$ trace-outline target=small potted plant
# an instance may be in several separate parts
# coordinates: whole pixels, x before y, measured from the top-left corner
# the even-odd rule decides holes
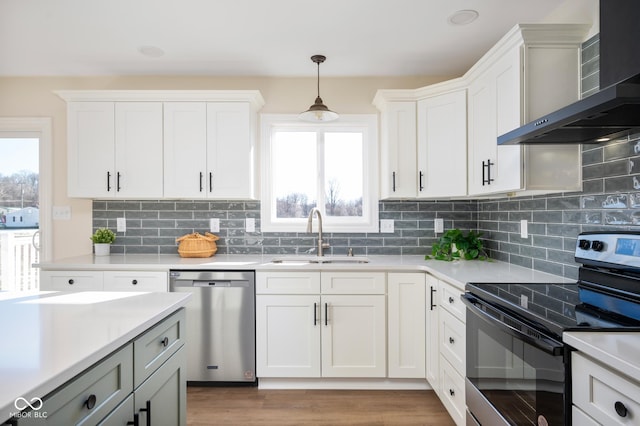
[[[114,232],[107,228],[98,228],[90,238],[94,244],[94,252],[96,256],[108,256],[110,253],[110,246],[115,240],[116,236]]]
[[[434,243],[432,247],[432,256],[426,255],[424,259],[432,259],[450,261],[460,259],[471,260],[475,259],[482,260],[488,260],[488,256],[484,250],[482,241],[480,237],[483,233],[469,231],[466,235],[458,229],[454,228],[444,233],[438,242]]]

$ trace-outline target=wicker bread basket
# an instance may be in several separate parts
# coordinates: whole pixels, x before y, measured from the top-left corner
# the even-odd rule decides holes
[[[213,256],[217,251],[216,241],[219,240],[219,237],[207,232],[203,235],[196,232],[191,234],[188,234],[176,239],[176,242],[179,243],[178,252],[181,257],[190,258],[201,258]]]

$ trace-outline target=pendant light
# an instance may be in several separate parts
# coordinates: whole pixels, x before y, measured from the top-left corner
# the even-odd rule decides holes
[[[320,96],[320,76],[319,72],[320,64],[326,60],[326,57],[322,55],[312,55],[311,60],[317,64],[317,96],[313,105],[311,105],[307,111],[300,113],[299,118],[302,120],[312,122],[326,122],[335,120],[339,117],[337,113],[330,110],[328,108],[323,102]]]

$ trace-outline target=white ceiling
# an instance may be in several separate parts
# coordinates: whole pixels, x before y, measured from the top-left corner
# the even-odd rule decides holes
[[[317,66],[309,59],[312,54],[326,54],[327,60],[320,68],[321,76],[397,76],[420,75],[444,76],[461,75],[515,24],[539,22],[568,0],[0,0],[0,76],[35,75],[188,75],[243,76],[315,76]],[[479,12],[479,18],[468,26],[453,26],[446,21],[454,11],[473,8]],[[163,57],[147,57],[138,52],[141,46],[156,46],[164,51]]]

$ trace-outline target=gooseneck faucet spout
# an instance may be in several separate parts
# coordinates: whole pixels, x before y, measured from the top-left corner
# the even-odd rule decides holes
[[[324,249],[330,247],[328,243],[324,243],[322,237],[322,216],[319,210],[315,207],[311,209],[308,217],[307,230],[308,234],[313,232],[313,218],[316,214],[318,221],[318,247],[317,256],[324,256]]]

